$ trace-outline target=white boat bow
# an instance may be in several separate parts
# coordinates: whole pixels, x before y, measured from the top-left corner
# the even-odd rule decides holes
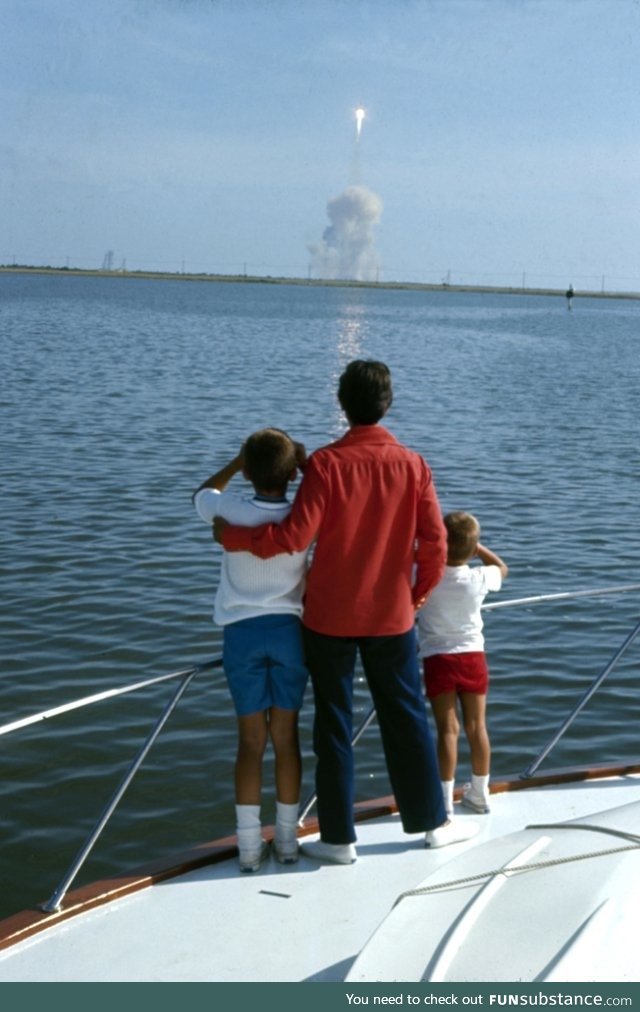
[[[350,866],[322,865],[304,856],[295,865],[279,865],[272,856],[255,874],[239,875],[234,838],[218,840],[149,867],[73,890],[74,878],[189,682],[202,669],[220,666],[220,661],[90,697],[3,726],[1,735],[111,696],[167,679],[180,679],[174,694],[60,885],[40,910],[26,910],[0,922],[0,982],[104,982],[469,981],[640,981],[640,962],[636,952],[640,921],[640,761],[604,767],[588,766],[534,776],[540,764],[640,632],[639,622],[546,746],[523,773],[491,784],[491,814],[478,816],[460,811],[455,818],[476,820],[479,835],[462,843],[433,850],[425,848],[423,835],[404,835],[391,797],[357,806],[358,861]],[[301,826],[300,836],[313,836],[318,826],[312,821]],[[514,602],[526,603],[570,597],[562,593]],[[357,739],[370,721],[368,716],[356,733]],[[574,595],[610,593],[616,588]],[[302,821],[313,804],[303,805]]]
[[[428,876],[418,887],[401,895],[390,912],[355,961],[346,979],[350,981],[473,981],[620,981],[637,979],[637,941],[640,925],[640,799],[621,806],[560,823],[536,824],[474,846]]]

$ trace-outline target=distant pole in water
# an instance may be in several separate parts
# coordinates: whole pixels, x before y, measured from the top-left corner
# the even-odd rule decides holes
[[[574,294],[574,289],[571,283],[565,294],[567,301],[567,306],[568,310],[572,310],[572,301]]]

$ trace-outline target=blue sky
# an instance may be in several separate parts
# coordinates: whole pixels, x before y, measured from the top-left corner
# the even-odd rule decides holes
[[[100,267],[108,249],[129,268],[306,276],[311,267],[308,246],[318,242],[328,224],[327,202],[355,181],[378,193],[384,208],[374,236],[382,280],[453,281],[566,285],[640,290],[640,3],[636,0],[297,0],[0,0],[0,261]],[[356,158],[354,109],[361,103],[368,110]]]

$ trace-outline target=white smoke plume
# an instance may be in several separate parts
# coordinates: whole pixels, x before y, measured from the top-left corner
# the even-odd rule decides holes
[[[363,281],[378,280],[379,261],[375,246],[373,229],[380,219],[383,207],[381,197],[362,185],[354,185],[346,188],[342,193],[328,201],[327,212],[331,224],[325,229],[321,241],[308,246],[312,259],[312,266],[315,276],[330,280],[352,280]]]

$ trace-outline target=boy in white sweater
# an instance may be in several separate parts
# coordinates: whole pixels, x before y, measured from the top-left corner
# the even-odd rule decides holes
[[[443,577],[418,613],[418,633],[421,655],[424,659],[425,685],[436,723],[438,757],[446,810],[450,818],[453,812],[453,796],[460,726],[457,714],[457,704],[459,699],[471,759],[472,780],[463,793],[462,804],[480,813],[489,812],[490,745],[486,725],[486,703],[489,673],[485,656],[481,605],[488,592],[499,590],[508,572],[507,564],[497,555],[479,543],[480,525],[473,515],[459,510],[443,517],[448,539],[447,565]],[[472,567],[467,564],[476,556],[483,565]]]
[[[297,821],[301,779],[301,759],[298,736],[298,716],[309,675],[304,663],[300,621],[308,552],[304,551],[262,560],[246,552],[223,553],[220,581],[215,600],[214,621],[223,628],[223,664],[238,719],[238,747],[235,768],[236,819],[240,869],[244,872],[257,871],[267,854],[267,846],[262,837],[260,816],[263,754],[270,737],[275,753],[276,817],[274,848],[277,859],[285,864],[298,860]],[[201,485],[192,497],[199,516],[210,525],[218,515],[231,523],[252,526],[282,521],[292,508],[286,497],[287,485],[305,461],[305,449],[280,430],[267,428],[248,437],[239,454]],[[241,496],[224,491],[230,480],[238,471],[253,484],[255,494]]]

